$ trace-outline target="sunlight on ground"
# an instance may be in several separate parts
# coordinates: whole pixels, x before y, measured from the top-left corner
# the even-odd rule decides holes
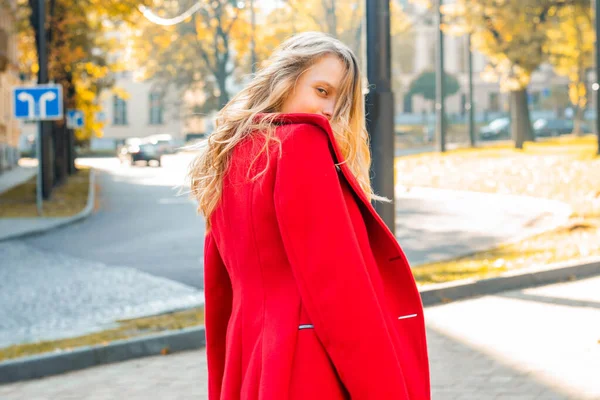
[[[600,255],[600,172],[600,157],[596,156],[597,146],[596,137],[589,135],[581,138],[567,136],[538,143],[527,143],[523,151],[516,150],[505,144],[493,148],[456,150],[445,153],[428,153],[403,157],[395,160],[396,184],[409,188],[415,186],[539,197],[565,202],[575,210],[568,224],[559,229],[529,238],[521,242],[451,261],[427,264],[415,268],[414,272],[420,284],[425,284],[472,277],[489,277],[514,269]]]

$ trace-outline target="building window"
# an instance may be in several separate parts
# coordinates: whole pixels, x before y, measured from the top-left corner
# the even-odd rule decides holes
[[[128,125],[127,118],[127,102],[119,96],[115,95],[113,97],[113,125]]]
[[[163,108],[162,99],[160,93],[150,93],[149,98],[149,104],[150,118],[149,120],[151,125],[158,125],[163,124]]]

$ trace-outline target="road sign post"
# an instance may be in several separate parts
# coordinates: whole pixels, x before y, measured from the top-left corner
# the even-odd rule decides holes
[[[43,139],[43,134],[42,121],[59,120],[63,118],[62,89],[61,85],[48,84],[29,87],[13,87],[13,114],[16,119],[35,121],[39,121],[38,128],[38,133],[36,141],[36,156],[38,160],[38,165],[36,199],[37,210],[39,215],[42,216],[42,197],[43,159],[42,155],[43,151],[42,143]]]

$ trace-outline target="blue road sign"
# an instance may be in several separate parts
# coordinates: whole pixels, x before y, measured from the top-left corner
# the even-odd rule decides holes
[[[17,119],[32,120],[58,120],[63,118],[63,108],[62,85],[50,84],[46,85],[39,85],[31,87],[13,87],[13,103],[14,117]]]
[[[76,109],[68,109],[67,112],[67,128],[73,129],[76,128],[82,128],[84,125],[84,115],[82,110]]]

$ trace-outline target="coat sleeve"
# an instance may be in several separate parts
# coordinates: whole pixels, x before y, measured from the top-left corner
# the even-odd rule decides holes
[[[274,193],[276,214],[286,252],[304,305],[314,325],[315,332],[327,352],[352,399],[408,399],[403,375],[384,310],[377,297],[364,261],[351,221],[329,146],[327,135],[321,128],[303,123],[283,139],[281,156],[277,163]]]
[[[212,400],[221,398],[222,383],[225,364],[227,326],[231,314],[232,304],[232,290],[229,276],[221,257],[212,234],[208,233],[205,238],[204,265],[205,319],[206,345],[208,372],[208,398]]]

